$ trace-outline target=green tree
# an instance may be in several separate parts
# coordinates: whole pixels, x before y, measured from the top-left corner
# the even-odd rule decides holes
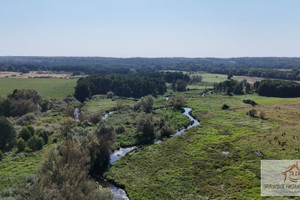
[[[19,138],[17,141],[17,146],[18,152],[21,152],[25,149],[26,145],[26,144],[23,138]]]
[[[16,134],[15,130],[13,126],[7,119],[7,118],[2,116],[1,118],[0,116],[0,150],[4,151],[9,149],[12,148],[16,141]]]
[[[171,97],[169,100],[169,105],[175,108],[176,109],[182,109],[186,104],[187,103],[185,97],[181,96],[177,96],[175,97]]]
[[[35,151],[39,150],[43,148],[44,142],[43,138],[40,137],[36,135],[33,135],[27,142],[27,146],[34,151]]]
[[[107,189],[99,188],[95,181],[91,180],[88,174],[88,170],[90,166],[90,159],[88,149],[83,148],[79,142],[73,139],[63,142],[60,146],[55,145],[51,147],[49,151],[45,154],[46,159],[41,168],[38,172],[33,182],[24,193],[23,195],[25,199],[36,200],[61,199],[84,200],[94,199],[105,200],[112,200],[114,195]]]
[[[142,138],[141,137],[142,142],[147,143],[153,143],[153,142],[155,138],[155,128],[154,126],[152,114],[142,114],[137,122],[137,132],[141,132],[143,133]]]
[[[26,142],[30,137],[34,135],[35,131],[33,127],[31,126],[25,126],[25,128],[24,126],[19,134],[19,137],[23,138]]]

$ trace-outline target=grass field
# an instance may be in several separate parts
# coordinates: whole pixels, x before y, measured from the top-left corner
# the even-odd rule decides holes
[[[246,99],[250,99],[255,101],[256,102],[260,105],[270,106],[273,105],[290,104],[300,103],[300,98],[288,98],[272,97],[268,97],[260,96],[256,94],[250,94],[248,95],[244,95],[236,96],[236,98],[238,98],[242,100]]]
[[[42,96],[44,98],[48,97],[49,98],[56,98],[60,99],[64,98],[68,95],[70,94],[74,94],[74,87],[75,89],[77,79],[53,79],[49,78],[45,79],[33,78],[28,79],[14,78],[0,78],[0,96],[4,97],[5,96],[10,93],[15,89],[33,89],[39,92]]]
[[[218,83],[227,80],[227,75],[222,74],[218,74],[202,73],[192,73],[194,74],[190,74],[190,76],[197,75],[198,75],[202,76],[203,79],[202,80],[200,83],[189,85],[186,87],[189,89],[196,89],[200,90],[211,89],[213,88],[213,84],[216,83]]]
[[[24,187],[26,178],[34,173],[38,168],[40,166],[43,159],[43,155],[42,151],[31,153],[17,153],[14,151],[6,154],[3,159],[0,163],[0,197],[13,196],[17,193],[13,191]]]
[[[198,127],[194,127],[183,134],[158,144],[141,148],[115,162],[106,174],[107,178],[112,180],[124,186],[131,199],[259,199],[265,199],[260,194],[260,159],[299,159],[300,155],[298,145],[299,141],[295,142],[299,131],[300,122],[299,118],[300,104],[282,104],[285,99],[263,97],[259,98],[255,95],[250,95],[246,97],[265,103],[264,107],[258,105],[257,110],[265,112],[267,119],[263,120],[256,117],[252,118],[244,113],[252,107],[241,102],[246,96],[236,96],[208,95],[202,99],[199,95],[190,93],[184,94],[188,99],[188,106],[193,109],[192,113],[202,124]],[[221,106],[226,103],[230,106],[231,110],[222,110]],[[255,154],[256,150],[262,152],[262,156]]]

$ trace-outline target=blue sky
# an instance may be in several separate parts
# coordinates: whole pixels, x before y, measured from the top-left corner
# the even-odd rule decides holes
[[[0,0],[0,55],[49,56],[98,56],[121,57],[230,57],[253,56],[300,56],[300,1],[295,0],[152,0],[48,0]]]

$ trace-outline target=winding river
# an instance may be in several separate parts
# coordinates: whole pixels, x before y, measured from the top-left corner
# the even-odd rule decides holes
[[[190,108],[185,107],[184,110],[183,115],[187,116],[190,120],[193,123],[186,128],[184,128],[171,135],[171,137],[173,137],[181,134],[187,130],[195,126],[197,126],[201,123],[198,121],[190,115],[190,113],[192,109]],[[114,162],[118,159],[124,156],[132,151],[138,147],[134,146],[132,147],[124,148],[120,148],[120,149],[113,152],[110,157],[110,164]],[[114,199],[117,200],[129,200],[129,199],[125,191],[126,190],[124,190],[113,185],[110,185],[111,190],[114,195]],[[161,140],[158,140],[154,143],[161,143]],[[107,115],[106,119],[109,115]]]
[[[187,127],[182,129],[171,135],[171,137],[173,137],[181,134],[187,130],[195,126],[197,126],[201,123],[198,121],[190,115],[190,112],[193,110],[190,108],[185,107],[184,110],[183,115],[187,116],[192,123]],[[132,151],[138,147],[135,146],[131,146],[133,147],[121,148],[113,152],[110,156],[110,164],[111,164],[120,158],[124,156]],[[124,190],[113,185],[105,181],[106,182],[105,184],[110,186],[111,190],[111,191],[114,195],[114,199],[117,200],[129,200],[129,199],[125,191],[126,190]],[[75,108],[74,113],[74,119],[77,121],[79,121],[79,109],[77,108]],[[113,111],[110,111],[102,117],[103,120],[107,119],[112,113],[113,115]],[[158,140],[154,143],[159,143],[163,142],[160,140]],[[166,100],[168,100],[167,97]]]

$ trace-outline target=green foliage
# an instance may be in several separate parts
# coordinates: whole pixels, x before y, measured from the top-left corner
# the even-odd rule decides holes
[[[252,105],[253,106],[258,105],[256,102],[250,99],[247,99],[243,100],[243,103]]]
[[[230,108],[227,104],[223,104],[222,109],[223,110],[228,110]]]
[[[170,126],[171,125],[165,124],[161,129],[161,137],[168,137],[175,132],[174,131]]]
[[[6,117],[2,116],[1,118],[0,116],[0,150],[3,151],[10,150],[8,149],[12,148],[16,141],[16,134],[15,130],[13,126],[8,120]]]
[[[183,96],[177,96],[169,98],[169,102],[170,106],[174,107],[176,109],[182,109],[186,104],[186,98]]]
[[[23,127],[20,133],[19,132],[19,137],[24,139],[26,141],[32,136],[35,134],[35,131],[33,127],[29,125],[30,126],[27,126]]]
[[[140,110],[141,106],[143,110],[143,111],[147,113],[148,113],[152,112],[153,108],[154,101],[154,97],[152,95],[148,95],[143,97],[134,105],[134,109],[136,110]]]
[[[235,80],[230,79],[230,80],[225,81],[214,85],[214,90],[215,92],[224,93],[228,95],[231,95],[233,93],[237,95],[241,95],[244,94],[244,91],[247,90],[247,92],[251,92],[247,89],[249,87],[247,82],[245,80],[241,82],[239,82]]]
[[[264,80],[260,82],[258,87],[257,88],[257,92],[258,94],[263,96],[284,97],[300,97],[300,84],[296,82],[291,81],[275,80]]]
[[[141,114],[138,121],[137,122],[137,132],[139,132],[143,133],[142,137],[138,139],[140,140],[144,143],[153,143],[155,138],[155,131],[154,133],[155,128],[153,122],[153,116],[150,114]]]
[[[97,199],[101,200],[112,199],[112,195],[109,190],[101,189],[97,186],[96,182],[89,179],[88,173],[90,157],[88,151],[84,148],[81,145],[78,141],[72,139],[62,143],[59,147],[53,147],[47,152],[46,159],[38,173],[32,184],[28,186],[28,189],[24,191],[23,195],[25,199],[35,200],[42,199],[81,199],[85,200],[92,199]]]
[[[47,144],[48,142],[49,136],[49,132],[44,130],[40,130],[42,131],[39,131],[37,135],[42,138],[43,138],[44,142],[44,144]]]
[[[175,91],[180,91],[178,92],[186,91],[187,83],[186,81],[179,79],[175,80],[172,82],[172,89]]]
[[[36,135],[33,135],[27,142],[27,146],[34,151],[36,151],[42,149],[44,144],[44,140],[43,138]]]
[[[3,158],[3,154],[1,150],[0,151],[0,160],[1,162]]]
[[[91,175],[96,176],[101,176],[103,173],[107,168],[109,163],[110,155],[112,151],[115,138],[115,131],[113,127],[108,125],[104,123],[100,123],[92,136],[88,137],[84,144],[85,147],[89,150],[91,161],[91,166],[89,171]]]
[[[246,114],[252,117],[255,117],[257,114],[257,110],[256,109],[253,109],[249,110]]]
[[[143,77],[139,76],[115,75],[107,75],[99,74],[79,79],[76,86],[75,91],[75,96],[79,101],[83,102],[86,98],[90,98],[91,95],[100,94],[106,94],[111,91],[116,95],[120,96],[129,97],[135,97],[135,98],[144,96],[150,94],[157,96],[158,94],[162,94],[166,92],[166,88],[165,81],[161,78],[154,78],[150,77],[146,74],[143,75]]]
[[[17,146],[18,152],[20,152],[24,151],[24,150],[26,146],[26,144],[23,138],[21,136],[17,141]]]

